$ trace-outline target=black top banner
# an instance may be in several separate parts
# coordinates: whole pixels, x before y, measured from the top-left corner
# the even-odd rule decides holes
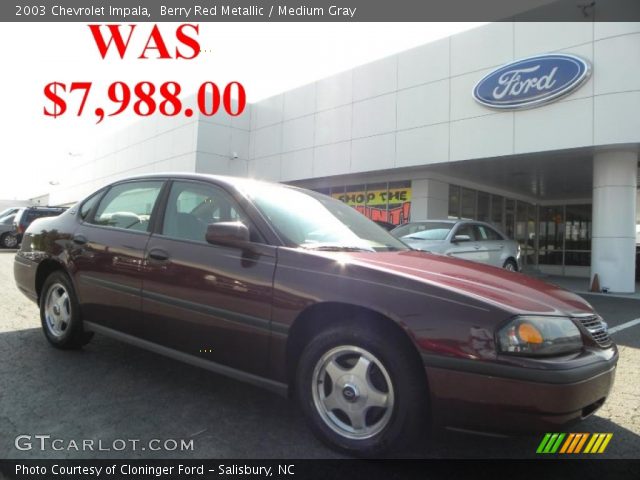
[[[0,21],[5,22],[174,22],[298,22],[302,21],[325,22],[392,22],[479,21],[495,22],[500,21],[640,21],[640,0],[392,0],[224,0],[220,1],[208,0],[31,0],[18,0],[14,2],[0,2]]]

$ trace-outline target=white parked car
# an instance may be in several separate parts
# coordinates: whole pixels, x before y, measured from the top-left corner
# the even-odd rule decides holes
[[[521,252],[519,244],[515,241],[510,239],[493,226],[484,222],[464,220],[427,220],[408,223],[400,226],[391,231],[393,235],[414,249],[447,255],[476,262],[484,263],[514,271],[521,271]]]

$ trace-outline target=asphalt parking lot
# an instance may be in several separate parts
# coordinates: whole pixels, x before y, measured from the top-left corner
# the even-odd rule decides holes
[[[14,252],[0,250],[0,458],[336,458],[340,456],[316,440],[307,428],[301,415],[293,403],[272,393],[99,336],[81,351],[63,352],[49,347],[41,332],[37,307],[15,288],[12,271]],[[621,355],[614,390],[603,408],[572,432],[613,432],[613,438],[602,458],[640,458],[640,324],[613,334]],[[533,458],[542,435],[513,438],[492,438],[453,433],[441,433],[433,440],[417,446],[405,455],[414,458]],[[130,441],[124,450],[97,451],[97,442],[93,451],[40,449],[18,450],[13,443],[18,435],[45,435],[64,440],[63,446],[72,440],[101,439],[103,448],[116,445],[115,440],[140,440],[135,449]],[[608,321],[610,328],[640,317],[640,301],[591,295],[587,298]],[[142,447],[152,440],[192,440],[193,450],[153,451]]]

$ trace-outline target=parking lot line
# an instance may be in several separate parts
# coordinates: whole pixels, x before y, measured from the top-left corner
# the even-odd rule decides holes
[[[640,318],[638,318],[624,323],[615,327],[613,327],[608,330],[609,334],[613,334],[625,329],[632,327],[636,325],[640,324]]]

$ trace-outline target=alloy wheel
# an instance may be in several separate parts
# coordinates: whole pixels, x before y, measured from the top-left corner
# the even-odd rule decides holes
[[[48,290],[45,302],[45,318],[47,327],[50,333],[55,337],[62,337],[69,329],[71,321],[71,310],[69,294],[64,286],[59,283],[55,283]]]
[[[13,235],[8,234],[4,236],[3,241],[4,247],[9,248],[15,248],[17,244],[17,238]]]
[[[381,432],[389,423],[393,412],[394,402],[394,390],[388,371],[380,360],[370,352],[360,347],[347,345],[334,348],[324,354],[316,364],[313,374],[313,399],[315,407],[325,424],[335,432],[344,437],[358,440],[370,438]]]

